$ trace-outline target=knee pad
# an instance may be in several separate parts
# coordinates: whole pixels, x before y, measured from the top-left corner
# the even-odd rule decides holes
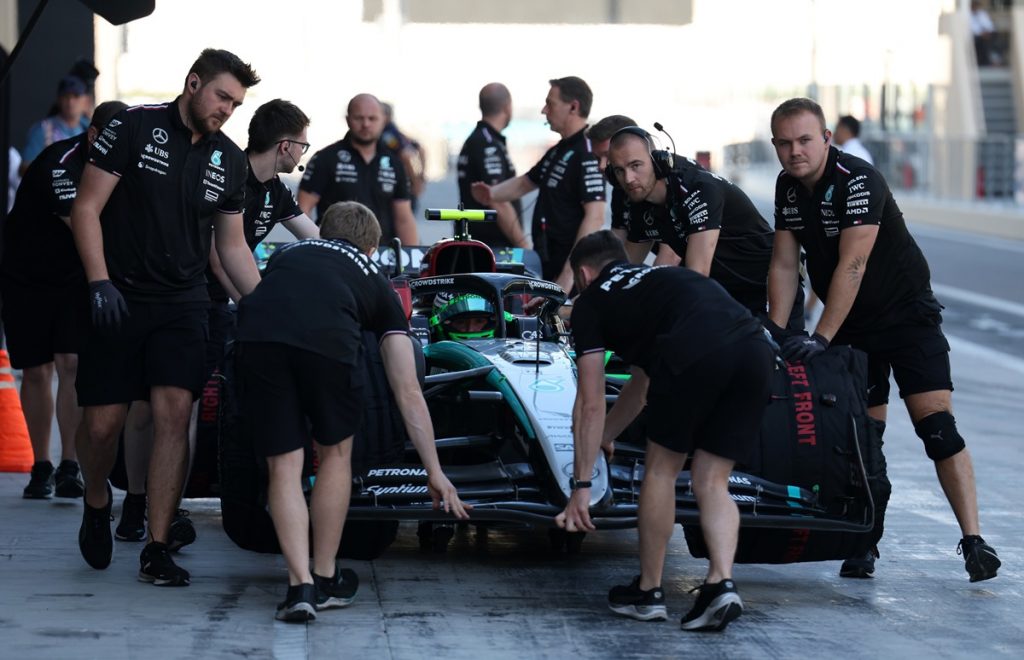
[[[915,430],[924,443],[926,454],[932,461],[939,461],[953,456],[965,448],[965,442],[958,432],[953,415],[947,412],[938,412],[923,418],[914,424]]]

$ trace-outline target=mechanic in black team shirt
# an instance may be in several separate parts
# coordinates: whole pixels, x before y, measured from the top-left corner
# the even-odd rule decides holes
[[[87,133],[50,145],[33,160],[22,180],[11,212],[3,224],[3,253],[0,257],[0,309],[13,368],[23,370],[21,400],[35,457],[29,482],[22,494],[27,499],[43,499],[51,496],[81,498],[83,489],[75,448],[75,435],[81,415],[74,392],[80,338],[87,315],[86,282],[69,227],[70,215],[89,147],[107,122],[126,105],[115,100],[98,105]],[[56,471],[50,461],[51,421],[55,412],[61,437],[62,459]],[[55,366],[58,378],[56,409],[52,389]]]
[[[149,400],[153,411],[154,441],[147,483],[150,542],[141,550],[139,579],[161,586],[188,586],[190,575],[171,560],[167,546],[169,528],[181,494],[187,460],[187,430],[192,403],[203,383],[208,300],[205,274],[214,232],[220,260],[237,290],[245,295],[254,288],[260,277],[244,239],[242,223],[243,198],[247,169],[244,153],[219,130],[259,79],[252,69],[229,51],[205,49],[189,70],[180,96],[171,103],[132,107],[115,116],[94,143],[71,215],[72,229],[89,284],[92,321],[80,354],[77,389],[84,416],[77,440],[85,483],[85,507],[78,543],[83,556],[92,567],[103,570],[111,562],[112,546],[110,527],[111,492],[107,480],[116,456],[118,436],[131,400]]]
[[[681,621],[683,630],[721,630],[743,610],[731,573],[738,535],[739,512],[728,491],[728,479],[734,462],[745,460],[756,439],[767,398],[773,351],[758,322],[716,282],[684,268],[629,265],[622,243],[606,229],[579,240],[570,257],[577,287],[581,292],[572,310],[571,328],[578,360],[577,394],[573,412],[575,454],[571,501],[555,521],[569,531],[595,530],[589,514],[592,495],[589,481],[600,448],[611,450],[615,439],[647,404],[648,438],[639,512],[641,573],[628,585],[611,588],[608,605],[614,612],[642,620],[666,619],[662,577],[665,553],[675,525],[675,483],[688,455],[692,455],[692,479],[710,559],[708,574],[693,608]],[[604,358],[606,350],[614,351],[632,365],[631,376],[606,418]]]
[[[471,183],[482,182],[492,185],[516,177],[515,168],[509,156],[505,136],[500,132],[507,127],[512,117],[512,102],[510,93],[506,86],[500,83],[489,83],[479,91],[479,104],[482,117],[462,147],[458,161],[458,184],[461,204],[467,209],[483,208],[472,195]],[[532,244],[524,232],[522,225],[522,210],[520,200],[516,199],[509,202],[495,202],[492,207],[497,213],[496,224],[479,223],[472,226],[472,237],[485,243],[493,248],[514,247],[529,248]]]
[[[277,223],[281,223],[298,239],[319,236],[318,228],[299,208],[291,192],[277,175],[292,172],[309,145],[305,134],[310,121],[301,109],[287,101],[274,99],[258,107],[249,124],[249,137],[246,153],[249,168],[246,181],[243,226],[246,244],[253,251]],[[142,540],[144,533],[146,499],[144,490],[145,474],[133,474],[141,462],[133,460],[135,454],[148,455],[151,441],[151,412],[147,402],[132,402],[125,430],[124,448],[129,487],[115,534],[119,540]],[[234,317],[229,308],[229,298],[236,301],[241,297],[220,266],[217,250],[210,251],[210,265],[206,275],[210,300],[205,372],[206,380],[222,362]],[[187,517],[179,515],[171,524],[171,551],[177,550],[181,540],[193,541],[195,536],[193,527]],[[194,452],[196,427],[190,426],[190,447]]]
[[[925,258],[908,231],[902,215],[882,175],[866,162],[832,147],[821,107],[810,99],[798,98],[784,102],[772,113],[772,138],[783,170],[777,181],[775,200],[776,231],[769,281],[769,314],[776,325],[788,318],[795,293],[795,278],[801,246],[806,253],[811,286],[825,305],[814,334],[780,337],[786,360],[808,360],[831,344],[849,344],[868,353],[868,413],[884,427],[891,371],[928,457],[934,461],[936,473],[964,535],[956,550],[962,554],[972,582],[995,577],[1000,563],[994,550],[981,539],[972,460],[952,415],[949,345],[941,330],[941,308],[930,287],[930,272]],[[840,575],[851,577],[870,577],[877,551],[844,562]]]
[[[566,77],[549,81],[551,86],[542,111],[552,130],[563,138],[527,173],[493,186],[484,182],[473,182],[472,193],[479,202],[491,207],[495,202],[511,201],[539,188],[531,229],[534,248],[541,257],[544,278],[556,283],[569,293],[574,285],[567,257],[578,239],[602,228],[604,220],[605,185],[598,163],[585,132],[593,95],[585,81],[576,77]]]
[[[360,93],[349,102],[346,119],[349,129],[343,139],[317,152],[309,162],[299,186],[298,205],[310,217],[315,206],[318,217],[322,217],[328,207],[338,201],[357,201],[367,206],[374,212],[382,227],[381,242],[388,243],[397,236],[405,245],[415,245],[419,243],[418,231],[412,210],[409,180],[399,153],[390,149],[380,141],[385,124],[382,104],[374,95]]]
[[[642,263],[655,240],[671,247],[671,259],[660,251],[655,265],[682,265],[717,281],[739,302],[756,316],[764,320],[767,313],[767,274],[772,252],[772,230],[743,191],[727,180],[707,171],[693,161],[665,151],[654,150],[651,136],[640,127],[623,127],[610,139],[607,175],[613,186],[613,209],[619,207],[620,213],[613,220],[627,235],[625,246],[631,262]],[[788,325],[795,330],[803,330],[802,304],[796,304]]]
[[[428,488],[436,509],[443,499],[444,510],[464,519],[470,506],[461,502],[454,486],[442,472],[435,447],[431,421],[417,378],[407,320],[395,294],[370,258],[379,243],[381,228],[368,208],[355,202],[338,202],[327,209],[320,226],[322,238],[287,244],[272,255],[261,284],[239,304],[240,377],[243,418],[258,454],[266,457],[269,471],[268,505],[289,571],[289,587],[284,601],[278,606],[276,618],[286,621],[314,620],[317,610],[348,605],[354,598],[359,581],[353,570],[337,568],[335,560],[350,500],[352,437],[360,422],[363,390],[358,378],[362,330],[371,330],[379,337],[386,374],[407,429],[428,473]],[[319,463],[309,512],[301,486],[305,447],[308,443],[310,425]],[[313,570],[309,566],[310,516],[313,524]]]

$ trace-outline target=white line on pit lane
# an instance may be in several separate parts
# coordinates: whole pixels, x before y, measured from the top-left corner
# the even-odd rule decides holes
[[[1024,241],[1018,240],[977,234],[966,231],[934,226],[908,221],[908,227],[912,235],[965,244],[998,250],[1024,254]]]
[[[976,292],[938,283],[932,283],[932,289],[939,300],[946,299],[952,299],[957,301],[1011,314],[1024,318],[1024,305]]]
[[[966,355],[974,358],[987,360],[992,362],[1004,369],[1024,375],[1024,360],[1004,352],[993,349],[977,343],[947,334],[946,337],[950,345],[951,352],[960,355]]]

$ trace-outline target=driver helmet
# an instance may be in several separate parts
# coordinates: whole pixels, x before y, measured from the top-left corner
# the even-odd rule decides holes
[[[431,328],[442,339],[464,340],[493,338],[496,324],[495,306],[482,296],[475,294],[460,294],[448,292],[440,292],[434,297],[433,312],[429,322]]]

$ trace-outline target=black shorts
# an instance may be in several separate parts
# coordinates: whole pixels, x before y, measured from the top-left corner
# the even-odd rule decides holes
[[[326,446],[335,445],[352,436],[358,430],[362,417],[363,391],[359,370],[314,352],[280,343],[266,342],[241,342],[237,346],[240,406],[243,432],[253,443],[258,456],[274,456],[305,448],[311,434],[317,443]]]
[[[950,346],[939,325],[931,323],[922,323],[891,327],[877,333],[849,335],[840,332],[833,340],[833,344],[850,345],[868,354],[868,406],[873,407],[888,404],[890,389],[889,379],[892,372],[899,389],[899,397],[934,391],[953,391],[949,354]]]
[[[129,314],[116,334],[103,335],[90,326],[85,334],[80,354],[76,387],[80,406],[90,406],[126,403],[136,400],[149,400],[152,386],[171,386],[188,390],[197,398],[204,383],[205,350],[207,337],[207,302],[169,303],[140,302],[128,300],[127,305]]]
[[[674,374],[662,366],[652,369],[647,397],[648,439],[674,452],[690,454],[697,448],[739,462],[744,462],[757,441],[763,414],[769,398],[769,384],[774,356],[772,348],[762,338],[749,338],[712,352],[693,363],[680,373]]]
[[[0,278],[1,317],[13,368],[20,369],[35,367],[52,362],[55,354],[75,354],[79,352],[82,334],[88,321],[88,290],[83,282],[57,289],[29,288]]]

